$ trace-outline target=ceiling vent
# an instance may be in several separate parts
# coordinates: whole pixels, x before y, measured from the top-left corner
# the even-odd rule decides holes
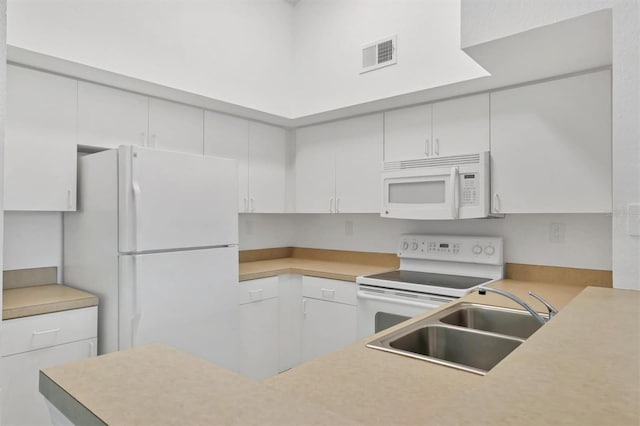
[[[360,72],[361,74],[390,65],[396,64],[397,60],[397,36],[395,35],[362,46],[362,68]]]

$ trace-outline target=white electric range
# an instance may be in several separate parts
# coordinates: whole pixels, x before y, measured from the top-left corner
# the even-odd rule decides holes
[[[472,292],[481,284],[487,284],[503,278],[504,271],[503,256],[503,242],[501,238],[491,237],[449,236],[408,234],[401,237],[399,247],[400,269],[372,275],[357,277],[357,298],[358,337],[365,338],[405,320],[435,308]]]

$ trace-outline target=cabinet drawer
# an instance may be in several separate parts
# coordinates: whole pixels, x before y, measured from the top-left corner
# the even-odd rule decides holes
[[[97,306],[85,308],[7,320],[2,322],[3,343],[0,355],[4,356],[62,344],[80,340],[93,338],[97,337]]]
[[[278,277],[270,277],[266,278],[251,280],[240,282],[240,290],[239,303],[242,304],[249,303],[274,298],[278,296]]]
[[[356,288],[355,284],[351,282],[322,278],[306,276],[303,276],[303,297],[306,297],[343,303],[352,305],[356,305]]]

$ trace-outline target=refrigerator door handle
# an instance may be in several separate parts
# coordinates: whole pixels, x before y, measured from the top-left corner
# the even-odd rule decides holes
[[[141,192],[140,187],[136,180],[132,180],[132,189],[133,197],[132,199],[133,221],[131,225],[131,235],[132,247],[135,249],[137,246],[137,226],[139,219],[139,214],[138,216],[139,208],[139,200]]]

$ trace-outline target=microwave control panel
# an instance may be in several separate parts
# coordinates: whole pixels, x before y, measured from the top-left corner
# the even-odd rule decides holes
[[[478,197],[479,191],[479,177],[478,173],[461,173],[459,177],[460,185],[460,195],[461,193],[460,202],[461,205],[479,205]]]
[[[433,260],[501,265],[503,261],[503,243],[502,238],[494,237],[478,237],[410,234],[401,237],[398,255],[401,259],[410,259]]]

